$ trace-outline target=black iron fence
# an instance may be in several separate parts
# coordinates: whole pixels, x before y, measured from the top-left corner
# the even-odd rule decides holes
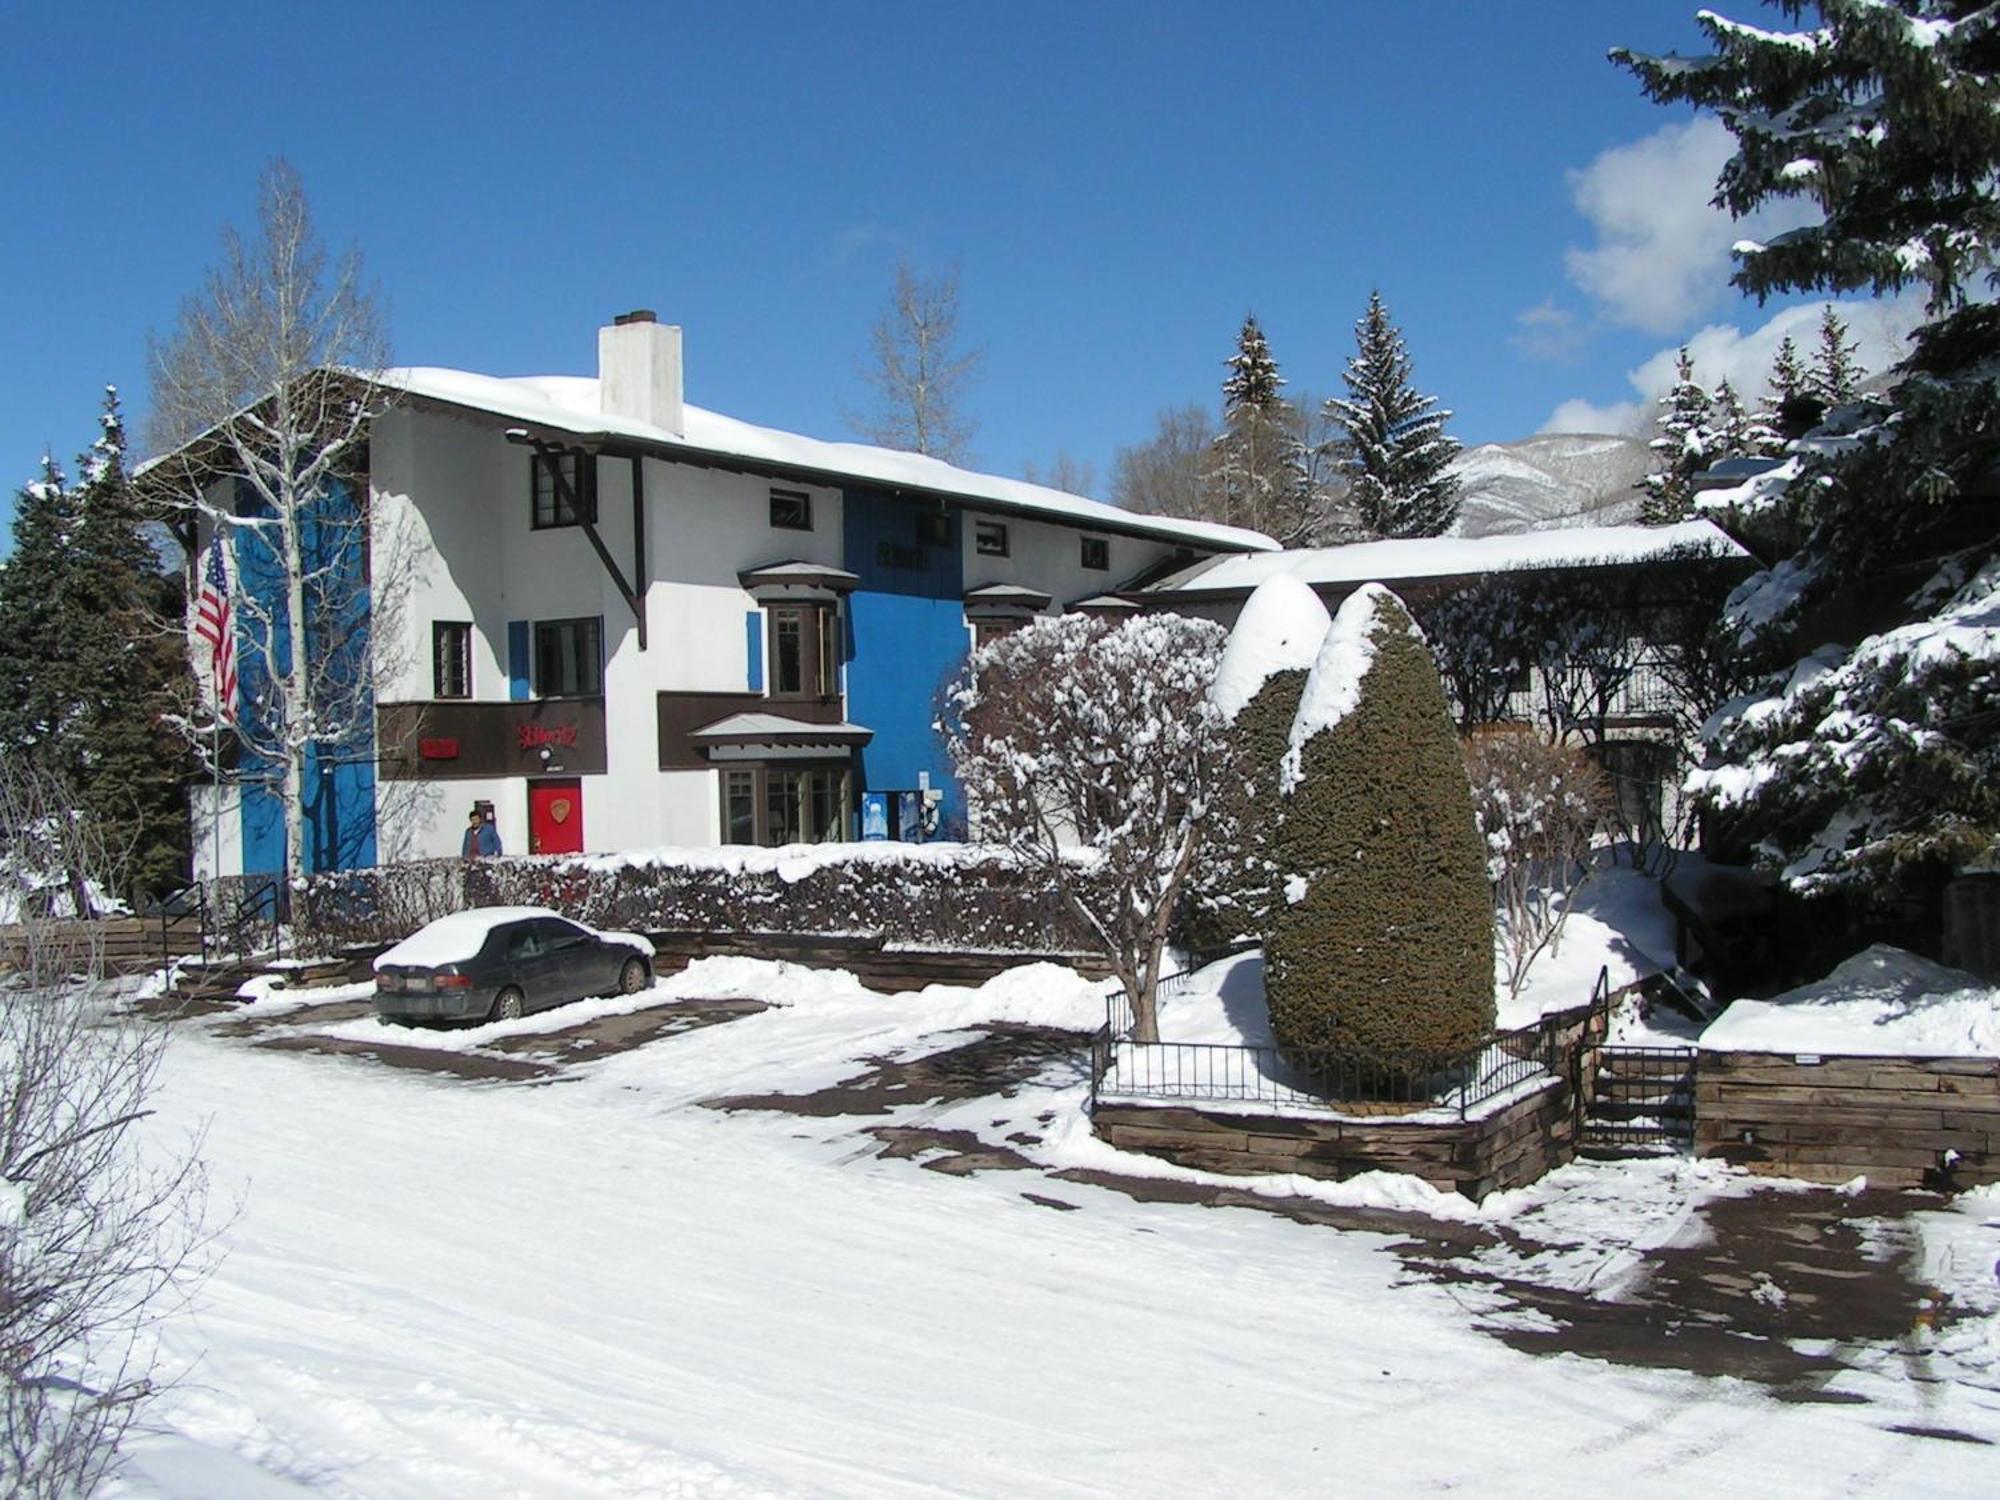
[[[1322,1049],[1226,1043],[1142,1042],[1130,1038],[1131,1008],[1123,992],[1114,992],[1108,1003],[1107,1023],[1091,1042],[1091,1099],[1144,1099],[1241,1103],[1342,1114],[1411,1114],[1442,1110],[1462,1120],[1493,1100],[1528,1086],[1569,1077],[1582,1031],[1575,1012],[1550,1015],[1530,1027],[1492,1034],[1476,1046],[1453,1052],[1412,1051],[1359,1055]],[[1162,980],[1162,996],[1184,992],[1192,983],[1192,970]],[[1601,971],[1588,1009],[1603,1009],[1608,1003],[1608,976]]]

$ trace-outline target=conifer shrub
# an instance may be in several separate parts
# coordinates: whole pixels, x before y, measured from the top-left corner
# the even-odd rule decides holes
[[[1308,1065],[1353,1060],[1402,1066],[1472,1049],[1493,1027],[1494,923],[1484,853],[1460,749],[1431,653],[1400,599],[1372,584],[1343,604],[1304,689],[1280,777],[1287,804],[1277,847],[1285,885],[1266,944],[1266,989],[1274,1035]]]
[[[1307,675],[1303,668],[1274,672],[1237,716],[1227,733],[1229,769],[1218,792],[1209,836],[1193,879],[1190,906],[1180,939],[1192,950],[1211,950],[1266,931],[1281,900],[1283,871],[1276,854],[1282,807],[1277,778]]]

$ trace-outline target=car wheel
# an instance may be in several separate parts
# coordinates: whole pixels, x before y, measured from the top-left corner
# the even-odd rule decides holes
[[[629,995],[635,994],[646,988],[650,979],[649,968],[643,959],[635,958],[626,961],[620,972],[619,989],[622,994]]]
[[[492,1020],[516,1020],[522,1017],[524,1010],[524,994],[517,988],[511,986],[502,990],[496,998],[492,1013]]]

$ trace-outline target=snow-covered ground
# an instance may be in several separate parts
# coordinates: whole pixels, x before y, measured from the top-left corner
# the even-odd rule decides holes
[[[1709,1050],[1937,1057],[2000,1055],[2000,988],[1895,947],[1876,944],[1842,962],[1823,979],[1765,1001],[1738,1000],[1702,1034],[1701,1045]]]
[[[814,1091],[889,1059],[959,1046],[992,1019],[1094,1027],[1103,989],[1047,965],[1014,971],[982,988],[879,997],[844,976],[746,960],[708,960],[640,1000],[754,995],[776,1007],[579,1065],[554,1085],[470,1082],[357,1058],[261,1048],[217,1022],[181,1024],[149,1128],[175,1135],[202,1125],[220,1196],[241,1203],[197,1312],[164,1328],[168,1363],[183,1375],[133,1449],[126,1496],[228,1497],[1317,1494],[1374,1490],[1540,1496],[1591,1485],[1676,1497],[1705,1484],[1744,1494],[1990,1494],[1994,1462],[1982,1446],[1924,1432],[2000,1440],[2000,1322],[1990,1267],[2000,1240],[2000,1199],[1985,1195],[1923,1217],[1927,1264],[1975,1319],[1955,1325],[1955,1346],[1850,1377],[1857,1404],[1781,1402],[1749,1382],[1516,1350],[1495,1333],[1522,1320],[1480,1289],[1411,1277],[1395,1250],[1408,1236],[1304,1224],[1247,1209],[1146,1202],[1028,1168],[956,1177],[879,1155],[869,1118],[700,1107],[716,1095]],[[1596,1289],[1633,1275],[1633,1255],[1693,1231],[1700,1203],[1751,1188],[1722,1168],[1649,1164],[1571,1167],[1532,1189],[1450,1209],[1469,1226],[1507,1228],[1507,1276]],[[1018,1087],[945,1104],[912,1096],[888,1121],[1010,1143],[1038,1165],[1136,1166],[1088,1136],[1081,1068],[1059,1056]],[[251,1007],[276,1025],[311,1033],[310,997],[294,992]],[[396,1042],[472,1038],[478,1032],[405,1034],[367,1021],[332,1023]],[[1364,1182],[1350,1186],[1368,1204],[1390,1196]]]

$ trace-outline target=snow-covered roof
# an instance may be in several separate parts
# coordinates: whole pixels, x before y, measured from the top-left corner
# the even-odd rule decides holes
[[[1260,533],[1212,523],[1146,515],[1024,481],[962,469],[927,456],[853,443],[833,442],[758,426],[690,405],[684,406],[684,434],[602,411],[597,378],[564,376],[496,377],[437,367],[406,367],[385,372],[383,383],[414,396],[489,413],[531,426],[584,438],[621,438],[665,452],[678,449],[838,482],[855,481],[940,495],[973,505],[1048,517],[1076,525],[1236,551],[1274,551],[1279,544]]]
[[[1122,613],[1135,611],[1140,607],[1131,600],[1112,594],[1100,594],[1073,602],[1066,608],[1072,612]]]
[[[1232,723],[1274,674],[1288,670],[1311,671],[1331,622],[1327,608],[1310,586],[1290,574],[1279,574],[1263,582],[1251,593],[1231,631],[1211,692],[1211,701],[1222,718]]]
[[[1246,594],[1273,576],[1289,575],[1315,587],[1479,575],[1509,571],[1618,565],[1653,561],[1674,553],[1745,559],[1750,555],[1711,521],[1698,519],[1665,526],[1576,527],[1471,538],[1427,538],[1366,542],[1343,546],[1217,557],[1194,565],[1151,586],[1152,594]]]
[[[2000,1056],[2000,988],[1895,947],[1877,944],[1843,962],[1823,979],[1765,1001],[1737,1000],[1701,1035],[1703,1050],[1827,1055],[1937,1057]]]
[[[477,957],[492,929],[503,924],[536,917],[556,917],[560,914],[546,908],[531,906],[493,906],[453,913],[433,921],[381,954],[373,963],[376,971],[390,965],[423,967],[467,962]]]

